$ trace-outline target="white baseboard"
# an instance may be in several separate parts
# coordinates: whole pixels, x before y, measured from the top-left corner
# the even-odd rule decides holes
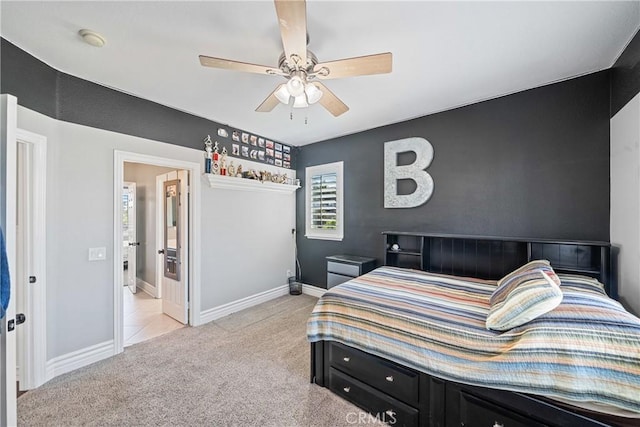
[[[155,298],[157,298],[157,288],[149,283],[139,278],[136,278],[136,287],[151,296]]]
[[[47,361],[46,372],[46,382],[60,375],[91,364],[115,355],[115,345],[113,339],[102,343],[66,354]],[[289,285],[283,285],[275,288],[206,310],[200,313],[200,324],[204,324],[242,310],[276,298],[285,295],[289,293]],[[303,284],[302,289],[304,294],[310,295],[319,298],[328,290],[307,284]],[[145,286],[139,286],[143,291],[148,292]],[[138,283],[142,282],[152,288],[154,287],[141,280]]]
[[[199,325],[204,324],[242,310],[284,295],[289,293],[289,285],[283,285],[272,289],[256,294],[210,309],[201,312]]]
[[[115,347],[113,339],[102,343],[69,353],[47,361],[46,373],[47,381],[60,375],[91,364],[110,357],[115,354]]]
[[[317,287],[312,285],[304,284],[302,286],[302,292],[305,294],[319,298],[326,292],[327,292],[327,289]]]

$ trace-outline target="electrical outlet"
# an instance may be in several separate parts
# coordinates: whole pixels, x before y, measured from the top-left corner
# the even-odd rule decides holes
[[[89,248],[89,261],[98,261],[105,260],[106,258],[106,248],[104,247],[99,247],[95,248]]]

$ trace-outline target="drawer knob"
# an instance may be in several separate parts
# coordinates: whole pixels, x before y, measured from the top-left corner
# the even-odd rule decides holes
[[[493,426],[494,427],[504,427],[504,424],[500,423],[497,421],[496,420]]]
[[[386,381],[391,382],[395,381],[394,380],[393,376],[390,375],[385,377]]]
[[[343,390],[347,393],[351,392],[350,391],[350,387],[344,387]]]
[[[343,357],[343,359],[345,362],[349,362],[350,361],[350,357]]]

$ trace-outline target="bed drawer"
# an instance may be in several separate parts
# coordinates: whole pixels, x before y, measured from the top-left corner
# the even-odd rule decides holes
[[[382,359],[373,357],[363,352],[335,342],[330,342],[329,351],[330,365],[374,387],[391,396],[411,405],[417,406],[419,399],[419,373]]]
[[[474,426],[515,427],[544,427],[545,425],[517,414],[507,409],[491,403],[461,391],[460,394],[460,407],[459,405],[460,426]]]
[[[362,408],[370,413],[372,417],[396,427],[401,426],[419,426],[419,411],[412,407],[401,402],[350,376],[345,374],[334,368],[330,368],[329,377],[329,389],[340,396]],[[358,416],[346,414],[345,417],[351,417],[355,420]],[[349,424],[354,420],[346,419]]]

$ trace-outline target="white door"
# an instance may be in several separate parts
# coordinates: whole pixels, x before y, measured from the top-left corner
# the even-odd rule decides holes
[[[16,235],[15,231],[16,211],[16,159],[17,98],[9,95],[0,95],[0,228],[3,232],[8,265],[8,272],[12,274],[15,270],[15,249]],[[13,426],[17,424],[16,401],[16,344],[15,321],[15,285],[14,280],[10,280],[9,292],[11,297],[5,314],[0,323],[0,425]],[[5,264],[0,262],[0,274],[6,273]],[[0,291],[5,295],[6,289],[0,281]],[[5,259],[1,252],[0,259]]]
[[[123,253],[123,266],[124,276],[123,283],[132,293],[136,293],[137,288],[136,277],[136,264],[137,248],[139,244],[137,240],[136,223],[136,182],[125,182],[123,186],[123,209],[122,213]]]
[[[157,194],[158,194],[156,206],[158,254],[157,282],[162,300],[164,313],[184,324],[188,324],[188,247],[187,243],[188,229],[188,181],[189,177],[187,171],[175,171],[161,175],[156,178]]]

